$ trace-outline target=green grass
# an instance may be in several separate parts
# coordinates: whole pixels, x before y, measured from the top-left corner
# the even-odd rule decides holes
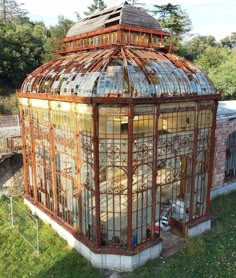
[[[124,273],[121,277],[191,277],[236,277],[236,192],[226,196],[224,196],[212,202],[212,213],[214,216],[213,225],[213,229],[202,236],[191,239],[187,242],[186,248],[174,256],[167,258],[159,258],[149,262],[132,273]],[[40,222],[40,256],[13,230],[9,226],[3,219],[8,217],[4,209],[4,203],[0,201],[0,277],[86,277],[104,277],[104,272],[96,269],[73,249],[69,248],[65,242],[47,225]]]
[[[18,103],[16,93],[14,92],[8,95],[1,95],[1,91],[0,94],[0,114],[18,113]]]
[[[40,222],[39,230],[40,230],[39,236],[40,240],[40,254],[38,255],[18,233],[10,227],[7,221],[8,216],[6,211],[7,205],[5,201],[0,201],[0,277],[43,277],[95,277],[99,278],[104,276],[101,271],[96,269],[85,259],[74,250],[67,245],[65,241],[60,238],[49,226]],[[33,233],[31,230],[31,237]]]

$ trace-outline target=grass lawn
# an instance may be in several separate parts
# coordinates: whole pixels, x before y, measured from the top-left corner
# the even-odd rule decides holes
[[[149,262],[132,273],[123,273],[122,277],[194,277],[236,277],[236,192],[226,196],[224,196],[212,202],[213,225],[213,229],[200,237],[194,238],[189,240],[185,249],[170,258],[159,258]],[[0,277],[86,277],[104,277],[104,272],[96,269],[73,249],[72,249],[61,239],[57,235],[48,225],[40,223],[40,256],[20,237],[18,233],[11,229],[6,221],[3,220],[6,215],[3,208],[3,204],[0,200]]]

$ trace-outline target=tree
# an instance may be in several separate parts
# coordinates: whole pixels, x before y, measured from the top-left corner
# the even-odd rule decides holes
[[[7,23],[1,22],[0,35],[0,85],[3,86],[14,88],[20,87],[21,83],[25,79],[26,75],[32,72],[36,68],[42,64],[42,62],[44,51],[43,44],[44,42],[42,36],[38,32],[37,25],[30,22],[23,24]]]
[[[78,20],[79,22],[82,18],[79,12],[76,11],[75,14],[77,22]]]
[[[193,61],[203,54],[205,50],[209,47],[213,47],[217,46],[216,40],[214,36],[203,36],[197,35],[190,40],[186,41],[181,48],[179,52],[180,55],[185,57],[187,59]]]
[[[230,48],[236,48],[236,32],[232,32],[231,35],[226,37],[221,40],[221,43],[223,47]]]
[[[172,34],[176,36],[181,37],[185,34],[189,32],[191,30],[191,26],[192,24],[190,19],[186,12],[182,10],[180,5],[173,5],[169,3],[170,4],[164,5],[153,5],[153,10],[151,11],[154,15],[158,16],[158,19],[162,27],[168,31]]]
[[[141,0],[127,0],[126,2],[131,5],[138,7],[142,7],[143,9],[143,6],[147,5],[146,4],[139,1]]]
[[[26,10],[22,9],[20,6],[24,4],[18,4],[17,1],[11,0],[0,0],[0,19],[4,22],[20,19],[24,18],[25,17],[27,13]]]
[[[222,93],[222,97],[225,101],[225,99],[236,99],[236,51],[231,51],[227,58],[228,59],[223,60],[221,64],[217,67],[216,68],[212,68],[209,72],[209,76],[210,78],[213,82],[217,90]]]
[[[228,59],[228,57],[230,54],[228,50],[220,47],[218,46],[216,47],[208,46],[204,51],[195,61],[195,63],[201,67],[206,73],[208,73],[217,68]]]
[[[45,51],[44,62],[46,62],[52,59],[56,56],[53,52],[54,52],[57,50],[59,50],[62,39],[65,38],[68,31],[74,23],[74,22],[70,20],[63,17],[64,16],[59,16],[58,19],[58,24],[55,26],[50,26],[48,30],[47,31],[47,37],[44,46]]]
[[[88,7],[88,11],[84,13],[86,16],[90,15],[95,12],[98,11],[104,10],[107,7],[104,1],[102,0],[93,0],[93,3],[89,6]]]

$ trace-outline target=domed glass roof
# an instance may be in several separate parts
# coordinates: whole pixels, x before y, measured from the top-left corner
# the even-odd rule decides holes
[[[104,97],[108,96],[131,97],[149,97],[167,95],[190,95],[194,94],[201,95],[207,95],[216,93],[206,74],[193,64],[178,56],[172,53],[166,53],[153,49],[149,49],[127,46],[114,46],[106,49],[96,49],[88,51],[82,51],[64,56],[58,57],[37,69],[27,77],[22,86],[22,92],[37,93],[47,93],[65,95],[74,95],[86,97]]]

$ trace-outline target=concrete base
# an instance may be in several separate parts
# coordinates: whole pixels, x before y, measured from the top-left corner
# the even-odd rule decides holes
[[[188,227],[188,237],[192,237],[197,236],[205,232],[206,231],[211,229],[211,219],[208,220],[203,222],[198,224],[199,225],[196,225],[192,227]]]
[[[97,254],[93,252],[86,246],[82,243],[76,239],[75,239],[73,235],[66,230],[38,208],[26,199],[24,199],[24,203],[29,207],[34,215],[36,215],[44,222],[51,225],[52,229],[54,229],[62,238],[66,240],[69,246],[73,247],[82,255],[92,263],[92,265],[98,268],[102,268],[114,270],[119,271],[131,271],[140,266],[146,263],[148,260],[153,259],[159,256],[162,250],[162,242],[156,245],[146,249],[132,256],[119,255],[109,254]]]
[[[224,185],[214,188],[212,188],[211,193],[211,198],[212,200],[218,197],[219,196],[230,193],[230,192],[235,191],[236,191],[236,182],[231,182],[233,183],[222,184]]]

